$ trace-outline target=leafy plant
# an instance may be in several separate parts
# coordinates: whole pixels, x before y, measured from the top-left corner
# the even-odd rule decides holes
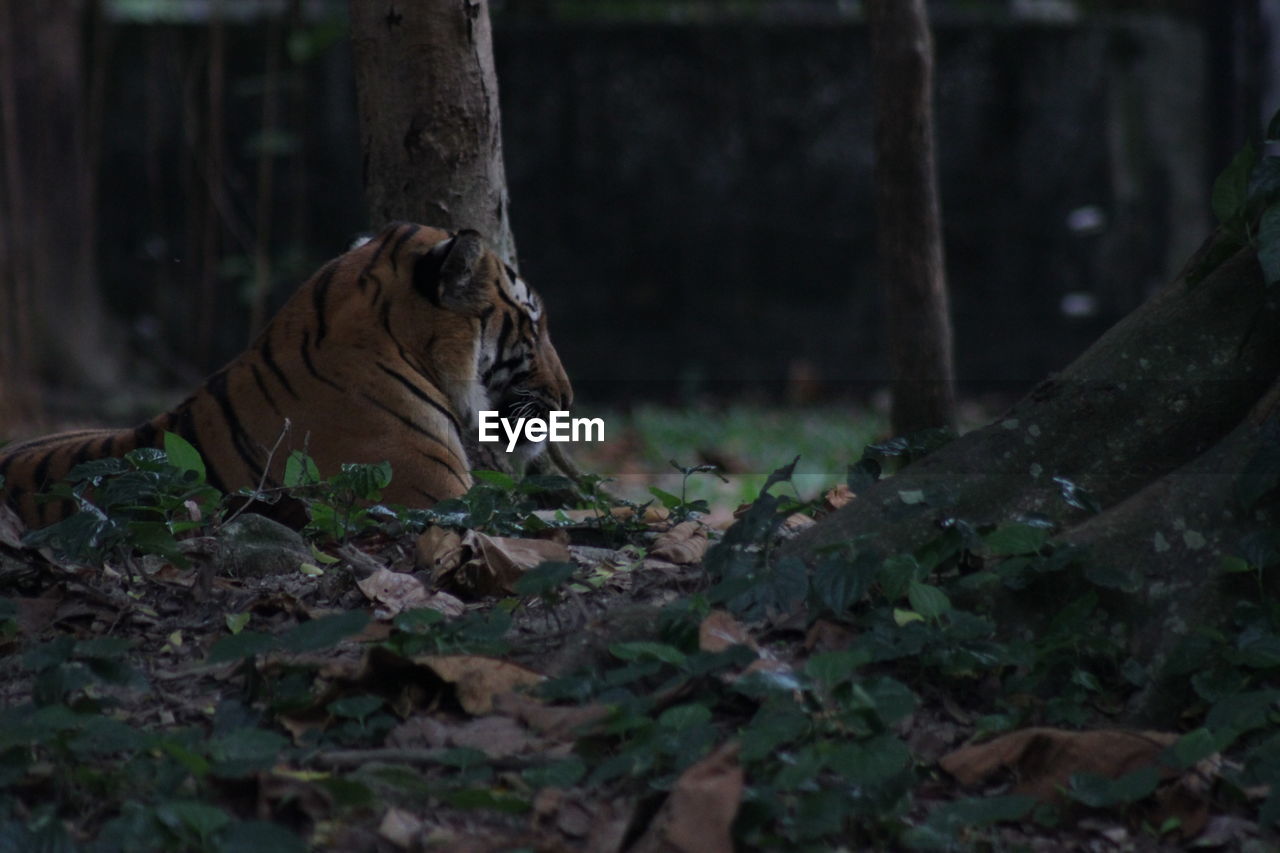
[[[223,513],[223,495],[206,482],[206,468],[196,448],[174,433],[164,433],[164,448],[137,448],[120,457],[95,460],[75,466],[65,480],[54,485],[42,499],[69,501],[76,510],[55,524],[25,534],[23,542],[30,547],[52,546],[71,559],[87,562],[100,562],[107,559],[126,560],[134,550],[163,556],[179,565],[188,565],[178,543],[178,536],[212,525]]]

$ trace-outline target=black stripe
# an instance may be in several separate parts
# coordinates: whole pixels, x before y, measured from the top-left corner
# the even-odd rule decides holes
[[[110,436],[100,441],[94,451],[97,458],[106,458],[114,455],[115,436]]]
[[[502,327],[501,327],[495,349],[495,360],[507,349],[507,340],[514,330],[512,320],[512,314],[504,314]]]
[[[380,310],[380,318],[382,326],[389,336],[393,334],[390,325],[390,314],[391,304],[389,301],[383,303]]]
[[[317,319],[317,325],[316,346],[319,347],[327,333],[327,326],[326,309],[328,292],[338,267],[337,258],[327,263],[317,275],[317,279],[313,287],[312,294],[313,305]]]
[[[372,269],[378,262],[389,241],[399,230],[401,226],[397,224],[393,224],[385,229],[382,235],[378,239],[376,248],[363,270],[361,271],[360,276],[362,278],[369,274]]]
[[[378,361],[377,366],[384,372],[399,382],[412,393],[415,397],[433,407],[449,420],[460,443],[462,442],[462,428],[455,414],[432,398],[409,379],[393,369]]]
[[[134,433],[135,447],[144,447],[155,446],[158,435],[160,431],[152,422],[146,422],[135,429]],[[191,440],[187,435],[182,436]]]
[[[422,427],[411,419],[389,407],[368,394],[362,393],[363,397],[371,403],[399,420],[410,429],[447,449],[447,445],[437,436]],[[433,454],[419,450],[420,454],[436,462],[449,470],[451,474],[461,482],[466,483],[460,477],[454,467],[445,460]]]
[[[522,315],[527,312],[507,294],[504,288],[497,286],[495,289],[501,299],[505,302],[516,312]]]
[[[411,488],[418,493],[423,496],[432,503],[435,504],[440,502],[439,498],[419,487],[415,485],[411,487]]]
[[[300,348],[300,353],[306,367],[313,377],[339,391],[346,390],[333,381],[320,373],[312,361],[310,353],[310,332],[304,330]]]
[[[272,372],[283,387],[294,399],[301,399],[273,357],[270,338],[272,327],[269,326],[263,336],[258,350],[264,363]]]
[[[77,446],[71,453],[70,469],[92,458],[97,458],[91,452],[94,442],[93,440],[88,440]]]
[[[263,471],[262,466],[257,460],[253,447],[228,395],[227,380],[227,371],[223,370],[211,377],[206,384],[206,390],[218,404],[232,440],[232,444],[237,453],[248,468],[255,484],[261,478]]]
[[[469,485],[457,471],[454,467],[439,457],[425,451],[419,450],[418,454],[446,468],[452,477],[465,489]]]
[[[42,457],[33,470],[32,481],[32,485],[38,490],[44,490],[49,468],[51,463],[52,453],[47,453]]]
[[[266,386],[263,378],[257,366],[251,364],[250,366],[252,375],[260,393],[277,415],[283,417],[283,414]]]
[[[391,264],[393,272],[398,271],[398,267],[399,253],[405,243],[411,238],[420,230],[420,226],[416,225],[412,225],[398,238],[392,249],[390,256]]]

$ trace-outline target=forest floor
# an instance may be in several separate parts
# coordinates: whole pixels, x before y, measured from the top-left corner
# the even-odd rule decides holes
[[[181,553],[141,555],[127,547],[88,561],[24,546],[16,520],[0,515],[0,849],[345,850],[1033,849],[1034,850],[1276,849],[1271,789],[1249,776],[1250,761],[1197,723],[1208,712],[1277,743],[1274,689],[1222,706],[1213,695],[1228,695],[1229,666],[1188,679],[1185,726],[1140,732],[1116,723],[1141,677],[1129,667],[1116,632],[1097,631],[1098,596],[1063,602],[1059,618],[1035,637],[1004,637],[992,616],[971,603],[994,569],[1024,557],[1045,540],[1033,525],[1011,524],[982,532],[978,540],[874,560],[849,548],[818,555],[810,566],[773,558],[778,545],[852,497],[841,469],[858,456],[832,457],[772,477],[747,441],[738,444],[706,425],[688,428],[742,464],[737,474],[755,478],[746,508],[707,472],[663,474],[629,504],[596,494],[577,510],[537,509],[552,493],[494,476],[445,513],[372,521],[366,530],[343,536],[306,536],[243,515],[182,542]],[[635,455],[603,469],[655,477],[670,439],[632,440]],[[805,430],[787,423],[780,438],[749,413],[727,411],[764,454]],[[633,411],[628,428],[643,436],[664,416]],[[703,455],[675,460],[680,466],[724,462]]]

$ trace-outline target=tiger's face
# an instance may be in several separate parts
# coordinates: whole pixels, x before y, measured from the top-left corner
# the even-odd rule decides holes
[[[437,374],[432,378],[445,390],[473,437],[480,410],[496,410],[506,419],[545,417],[550,410],[568,410],[573,401],[573,391],[548,332],[547,318],[541,298],[516,272],[485,245],[477,232],[466,230],[454,234],[423,228],[410,239],[421,247],[412,267],[412,286],[420,308],[398,319],[418,323],[418,328],[392,337],[415,338],[425,350],[423,364]],[[523,446],[517,449],[524,458],[537,453],[539,446]],[[400,325],[393,317],[392,327]]]

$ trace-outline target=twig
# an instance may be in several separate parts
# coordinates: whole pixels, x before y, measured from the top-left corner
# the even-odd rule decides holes
[[[262,475],[254,493],[256,495],[265,493],[265,486],[274,456],[285,437],[291,431],[291,422],[290,418],[285,418],[283,427],[275,442],[269,451],[263,467]],[[250,499],[245,501],[222,523],[224,527],[241,514],[254,501]]]

